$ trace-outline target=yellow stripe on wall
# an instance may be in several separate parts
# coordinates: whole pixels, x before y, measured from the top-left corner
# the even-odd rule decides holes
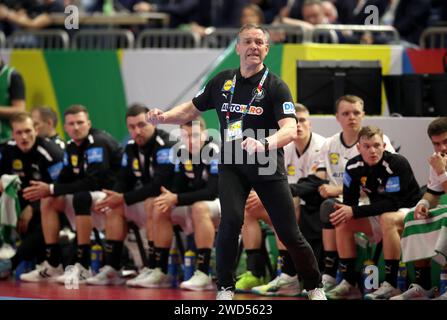
[[[43,51],[39,50],[12,50],[10,57],[10,65],[15,67],[22,75],[25,83],[26,97],[26,106],[27,110],[31,110],[33,107],[40,106],[47,106],[52,108],[58,115],[59,120],[61,120],[61,117],[51,77],[48,70]],[[63,137],[62,121],[58,122],[57,131]]]

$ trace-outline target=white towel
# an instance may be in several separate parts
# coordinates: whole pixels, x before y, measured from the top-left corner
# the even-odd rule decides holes
[[[0,182],[2,185],[4,190],[0,198],[0,225],[5,225],[9,226],[16,227],[18,218],[21,212],[17,191],[21,189],[20,188],[21,183],[20,178],[16,175],[9,175],[5,174],[1,176]]]
[[[438,263],[442,265],[446,264],[447,248],[447,207],[442,205],[430,210],[430,216],[428,219],[418,220],[414,220],[413,211],[409,212],[405,218],[405,225],[401,240],[402,254],[402,261],[405,262],[420,260],[430,258],[434,259]]]

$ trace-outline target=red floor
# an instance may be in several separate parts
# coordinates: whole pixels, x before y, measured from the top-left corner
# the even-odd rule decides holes
[[[176,289],[142,289],[130,288],[123,286],[92,286],[82,285],[77,289],[66,289],[65,286],[53,283],[29,283],[17,282],[13,280],[8,280],[4,281],[0,281],[0,299],[11,298],[43,299],[58,300],[215,300],[215,291],[195,292]],[[265,297],[249,294],[236,294],[235,299],[246,300],[261,300],[270,299],[269,297]],[[273,299],[300,299],[294,298],[276,297]]]

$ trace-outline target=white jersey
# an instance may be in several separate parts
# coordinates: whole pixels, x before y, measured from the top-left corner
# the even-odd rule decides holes
[[[443,188],[442,183],[439,178],[437,174],[434,170],[432,166],[430,166],[429,181],[428,179],[427,189],[431,190],[437,193],[444,193],[444,189]]]
[[[320,155],[320,151],[326,139],[322,136],[316,133],[311,133],[311,138],[302,155],[299,155],[298,151],[293,141],[284,147],[284,154],[285,166],[287,171],[289,184],[296,183],[300,178],[307,177],[310,173],[315,173],[318,165]]]
[[[358,155],[357,143],[349,147],[345,145],[342,139],[342,133],[340,132],[327,139],[322,148],[320,153],[320,157],[318,163],[318,170],[322,170],[326,171],[329,184],[339,186],[343,186],[343,176],[348,160]],[[385,149],[390,152],[395,153],[395,151],[391,144],[390,139],[384,134],[383,139],[386,145]]]

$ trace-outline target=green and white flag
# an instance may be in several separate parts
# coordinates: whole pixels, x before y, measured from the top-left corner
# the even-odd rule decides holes
[[[19,200],[18,197],[18,190],[20,190],[20,186],[21,182],[19,177],[16,175],[8,175],[6,174],[1,176],[1,181],[4,190],[0,198],[0,225],[16,227],[18,219],[21,213]]]
[[[416,220],[414,218],[414,212],[410,211],[406,216],[404,222],[404,229],[401,240],[402,252],[402,261],[407,262],[430,258],[434,259],[439,265],[446,265],[447,249],[447,206],[441,205],[430,210],[430,217],[426,219]]]

